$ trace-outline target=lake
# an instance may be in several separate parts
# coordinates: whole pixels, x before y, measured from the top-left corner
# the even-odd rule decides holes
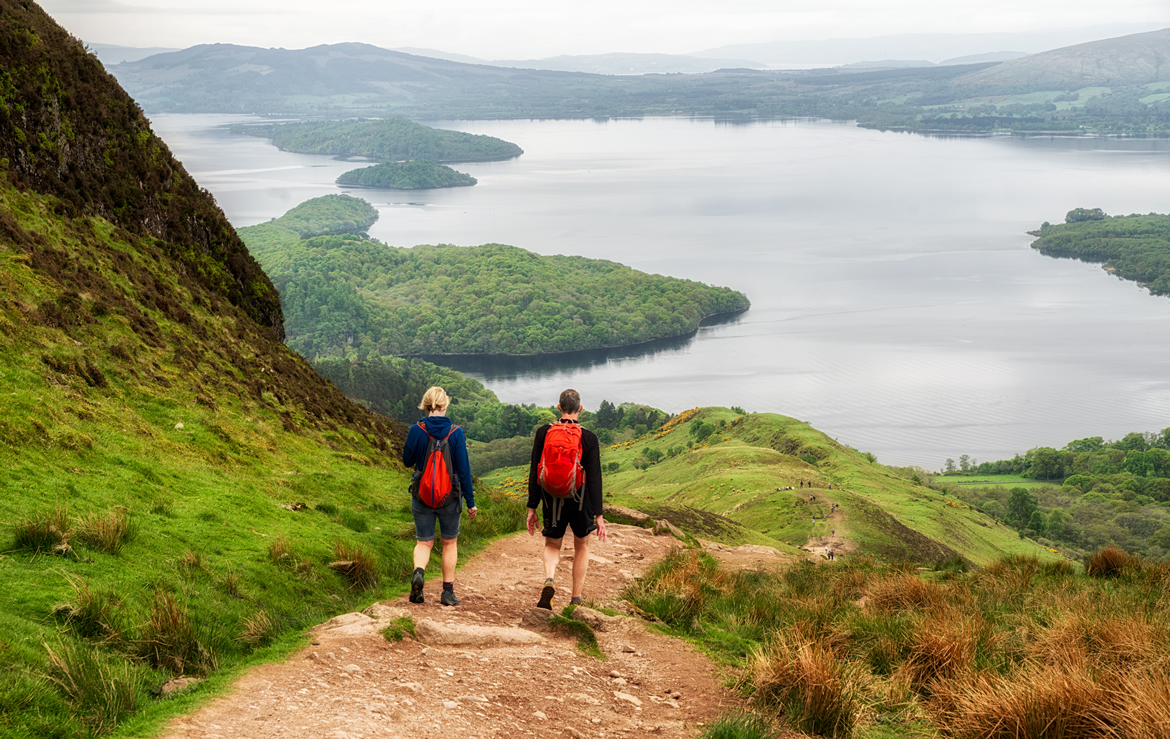
[[[454,165],[479,179],[477,187],[422,191],[344,190],[373,202],[382,215],[370,234],[392,245],[508,243],[542,254],[573,254],[618,261],[642,270],[732,287],[750,296],[752,309],[733,320],[702,328],[693,339],[662,342],[645,347],[549,358],[451,361],[452,365],[482,379],[504,402],[552,404],[565,386],[579,389],[588,409],[602,401],[636,401],[674,412],[698,405],[737,406],[796,417],[885,463],[939,469],[947,458],[995,459],[1088,436],[1115,437],[1170,427],[1170,301],[1109,275],[1098,265],[1046,257],[1030,249],[1029,231],[1075,207],[1100,207],[1112,215],[1170,210],[1170,140],[1057,137],[937,137],[872,131],[826,121],[776,121],[734,124],[683,117],[602,121],[456,121],[431,125],[496,136],[523,146],[524,156],[505,162]],[[171,115],[154,117],[154,128],[238,227],[267,221],[310,197],[341,191],[332,180],[358,164],[279,151],[265,140],[230,134],[223,126],[242,117]]]

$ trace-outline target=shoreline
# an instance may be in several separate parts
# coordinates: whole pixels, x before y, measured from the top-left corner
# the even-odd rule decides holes
[[[427,358],[532,358],[562,356],[592,352],[625,349],[642,346],[656,342],[681,339],[695,336],[699,329],[707,325],[716,325],[718,321],[710,323],[711,319],[717,319],[729,317],[745,313],[750,310],[750,306],[739,310],[716,313],[703,317],[696,328],[684,333],[666,336],[657,337],[627,344],[602,346],[553,352],[547,352],[520,354],[481,353],[417,353],[390,355],[405,358],[420,358],[430,360]]]

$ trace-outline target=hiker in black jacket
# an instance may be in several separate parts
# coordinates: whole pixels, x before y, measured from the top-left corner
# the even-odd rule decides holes
[[[539,503],[543,508],[544,526],[541,533],[545,538],[544,558],[546,575],[538,607],[551,610],[551,602],[556,592],[554,579],[566,530],[571,527],[574,537],[573,584],[571,602],[580,605],[589,561],[590,534],[595,530],[602,543],[608,540],[603,516],[603,499],[599,441],[590,430],[581,429],[581,465],[584,469],[584,486],[579,495],[579,500],[553,497],[540,486],[539,469],[550,424],[538,429],[535,436],[530,465],[527,525],[530,535],[534,535],[537,521],[536,509]],[[568,389],[560,394],[558,408],[562,415],[560,423],[577,424],[581,409],[581,400],[578,391]]]

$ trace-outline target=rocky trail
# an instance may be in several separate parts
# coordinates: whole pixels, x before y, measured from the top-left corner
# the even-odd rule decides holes
[[[242,677],[228,694],[171,723],[164,735],[172,739],[266,739],[280,737],[318,737],[333,739],[435,735],[466,738],[509,737],[693,737],[739,699],[721,684],[709,659],[681,641],[651,632],[640,619],[583,611],[580,619],[592,622],[605,661],[584,654],[573,639],[548,630],[548,612],[534,609],[543,580],[542,539],[521,533],[498,540],[458,572],[455,586],[463,604],[451,608],[438,605],[440,584],[435,576],[426,583],[424,605],[408,604],[406,596],[371,606],[365,613],[343,615],[313,629],[313,643],[284,662],[261,666]],[[680,542],[641,528],[611,524],[608,544],[593,540],[585,604],[623,610],[619,591]],[[764,546],[733,549],[714,548],[713,553],[733,567],[757,567],[782,562],[782,556]],[[552,602],[555,614],[568,603],[572,549],[568,543],[556,578],[563,588]],[[389,642],[380,631],[405,614],[413,617],[418,637]]]

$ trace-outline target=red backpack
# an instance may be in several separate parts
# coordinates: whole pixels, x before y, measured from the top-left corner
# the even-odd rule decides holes
[[[555,510],[553,520],[559,520],[564,499],[572,499],[577,502],[580,510],[582,503],[581,493],[585,482],[585,473],[581,463],[583,453],[581,440],[582,430],[580,424],[568,422],[558,422],[551,425],[546,433],[538,471],[538,485],[554,499]]]
[[[425,465],[420,478],[416,478],[417,482],[417,494],[422,503],[431,508],[440,508],[447,504],[453,492],[459,493],[460,485],[452,463],[449,442],[450,435],[460,427],[452,425],[446,437],[439,439],[429,436]],[[426,433],[425,425],[421,421],[416,425]]]

